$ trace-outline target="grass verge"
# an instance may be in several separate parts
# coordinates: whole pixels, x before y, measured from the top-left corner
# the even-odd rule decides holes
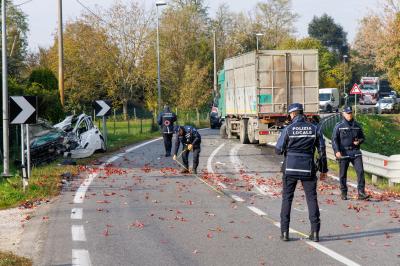
[[[9,252],[4,252],[0,251],[0,266],[30,266],[32,265],[32,261],[26,258],[20,257],[13,254]]]
[[[58,165],[59,161],[32,169],[32,175],[25,193],[23,192],[21,178],[17,173],[14,177],[6,179],[0,178],[0,209],[15,207],[25,203],[28,205],[36,201],[45,200],[58,195],[62,186],[61,182],[63,173],[69,172],[72,174],[78,174],[79,165],[84,165],[89,164],[94,160],[104,156],[107,154],[112,153],[125,146],[153,138],[160,135],[158,132],[150,132],[134,135],[122,132],[118,132],[118,134],[110,134],[108,138],[108,149],[106,153],[96,153],[89,158],[77,160],[77,166],[62,166]]]

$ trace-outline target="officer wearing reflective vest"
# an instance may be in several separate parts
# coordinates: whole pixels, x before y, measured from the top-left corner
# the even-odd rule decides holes
[[[314,160],[315,150],[319,152],[319,158],[321,162],[321,178],[325,177],[328,170],[326,157],[325,144],[323,137],[317,126],[307,121],[303,114],[303,104],[295,103],[289,106],[288,110],[292,123],[284,128],[278,140],[276,147],[276,153],[285,156],[283,168],[283,184],[281,214],[281,239],[284,241],[289,241],[289,228],[291,208],[298,179],[302,182],[306,197],[310,222],[311,226],[310,240],[317,242],[319,241],[320,221],[320,216],[316,190],[317,184],[317,175],[316,177],[317,168]]]
[[[360,145],[364,142],[365,138],[361,126],[353,119],[352,108],[349,106],[344,108],[342,114],[343,120],[336,125],[333,131],[332,140],[332,147],[334,151],[340,167],[339,176],[340,178],[341,200],[347,200],[347,194],[348,190],[347,185],[347,170],[351,162],[357,174],[358,190],[358,199],[363,200],[368,199],[370,196],[365,193],[365,181],[362,156]]]
[[[183,147],[182,158],[185,169],[182,170],[182,173],[189,173],[189,161],[188,163],[189,152],[192,151],[193,153],[193,162],[192,173],[197,175],[197,168],[199,164],[199,159],[201,148],[200,150],[201,140],[201,136],[198,131],[194,127],[190,126],[180,126],[176,129],[177,135],[175,145],[175,150],[173,158],[175,160],[177,159],[177,155],[179,148],[181,142]]]
[[[158,117],[158,123],[162,128],[165,150],[165,156],[167,157],[171,156],[172,143],[172,139],[174,131],[174,122],[176,122],[177,118],[176,114],[170,111],[170,110],[169,106],[165,105],[164,108],[163,112],[160,113]]]

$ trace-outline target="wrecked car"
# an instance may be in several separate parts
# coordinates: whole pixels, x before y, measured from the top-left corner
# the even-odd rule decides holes
[[[57,158],[67,150],[64,143],[65,132],[62,131],[53,127],[45,120],[39,119],[38,124],[30,125],[29,129],[30,139],[30,145],[31,161],[32,165],[39,165],[45,163],[49,163]]]
[[[85,114],[79,115],[72,115],[65,118],[65,120],[55,125],[53,127],[65,132],[64,143],[67,149],[64,153],[64,157],[77,158],[83,158],[88,157],[98,150],[102,151],[106,151],[106,147],[104,139],[100,131],[93,123],[91,117]]]

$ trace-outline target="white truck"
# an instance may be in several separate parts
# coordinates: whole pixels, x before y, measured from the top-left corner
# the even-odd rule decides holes
[[[257,143],[264,144],[276,141],[280,130],[288,120],[287,108],[291,103],[298,102],[303,104],[305,116],[319,116],[319,75],[318,50],[259,50],[226,59],[224,65],[223,75],[219,93],[222,100],[219,103],[219,108],[224,111],[222,117],[224,121],[221,127],[221,136],[226,137],[238,137],[241,143]]]
[[[330,113],[338,110],[340,101],[339,94],[339,90],[336,88],[322,88],[320,89],[319,90],[319,104],[320,108],[319,108],[321,112],[325,112]]]

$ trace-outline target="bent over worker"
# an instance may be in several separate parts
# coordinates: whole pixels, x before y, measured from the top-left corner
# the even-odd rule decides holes
[[[365,138],[363,131],[360,125],[353,119],[352,108],[349,106],[344,108],[342,114],[343,120],[336,125],[333,131],[332,140],[332,147],[336,157],[339,161],[340,170],[339,172],[341,195],[341,200],[347,200],[347,194],[348,190],[347,185],[347,171],[350,163],[352,163],[357,174],[358,192],[358,199],[363,200],[367,199],[371,196],[365,194],[365,181],[362,154],[359,146],[364,142]]]
[[[177,135],[175,145],[175,150],[173,159],[175,160],[177,159],[177,155],[179,148],[181,142],[183,146],[182,158],[185,169],[182,170],[182,173],[189,173],[189,161],[188,163],[189,152],[192,151],[193,153],[193,160],[192,173],[197,175],[197,169],[199,162],[201,140],[201,136],[198,131],[194,127],[190,126],[180,126],[177,130]]]
[[[165,105],[163,110],[158,117],[158,123],[162,128],[165,150],[165,156],[167,157],[171,156],[172,143],[172,139],[174,131],[174,122],[176,122],[177,118],[176,114],[170,111],[170,110],[169,106]]]
[[[326,156],[325,143],[319,129],[314,125],[306,120],[303,114],[303,104],[295,103],[289,106],[288,111],[293,122],[283,130],[276,145],[276,153],[280,155],[285,155],[283,170],[283,185],[281,215],[281,239],[284,241],[289,241],[289,230],[291,207],[298,179],[302,182],[306,197],[310,222],[311,226],[310,240],[317,242],[319,241],[320,221],[320,215],[317,197],[317,178],[316,174],[317,170],[314,159],[315,150],[318,150],[321,163],[321,178],[325,176],[328,170]]]

